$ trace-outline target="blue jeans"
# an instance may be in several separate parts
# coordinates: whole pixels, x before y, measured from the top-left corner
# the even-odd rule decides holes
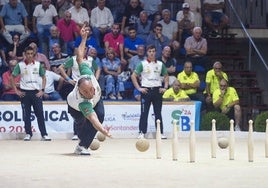
[[[121,78],[119,77],[115,77],[111,75],[107,75],[105,76],[106,82],[106,94],[107,96],[112,93],[114,95],[118,94],[119,92],[123,92],[125,91],[124,84]]]
[[[45,25],[39,24],[37,24],[37,28],[38,34],[37,33],[39,51],[42,53],[47,52],[47,51],[48,50],[43,48],[48,48],[48,38],[50,34],[50,29],[52,25],[52,24]]]

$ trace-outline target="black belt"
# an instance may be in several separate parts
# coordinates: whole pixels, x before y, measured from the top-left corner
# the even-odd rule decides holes
[[[157,89],[158,91],[160,87],[142,87],[150,90],[156,90]]]

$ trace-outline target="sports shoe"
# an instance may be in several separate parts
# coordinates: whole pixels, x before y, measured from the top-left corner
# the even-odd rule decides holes
[[[76,135],[75,134],[72,138],[72,140],[78,140],[78,136]]]
[[[240,125],[236,125],[234,129],[236,130],[234,131],[241,131],[240,127],[238,126]]]
[[[48,135],[44,135],[41,140],[42,141],[51,141],[51,139]]]
[[[136,138],[140,139],[144,139],[144,134],[143,133],[139,133],[139,136]]]
[[[30,141],[31,139],[31,135],[30,134],[26,134],[24,138],[24,141]]]
[[[107,97],[112,100],[116,100],[116,97],[112,94],[111,94]]]
[[[117,98],[118,100],[122,100],[124,98],[119,94],[118,93]]]
[[[167,139],[167,137],[163,134],[161,134],[161,139]]]
[[[74,153],[78,155],[90,155],[90,154],[88,150],[89,149],[87,149],[83,146],[81,146],[77,145],[75,149]]]

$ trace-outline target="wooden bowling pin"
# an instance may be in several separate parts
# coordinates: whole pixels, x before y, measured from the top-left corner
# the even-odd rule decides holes
[[[216,128],[216,121],[214,118],[212,121],[211,139],[211,158],[216,158],[216,149],[217,143]]]
[[[235,143],[234,128],[234,120],[231,119],[230,122],[230,128],[229,143],[229,160],[234,160],[234,147]]]
[[[178,122],[175,120],[173,120],[173,130],[172,145],[172,158],[174,161],[178,160],[178,127],[176,123]]]
[[[249,120],[248,136],[248,160],[249,162],[253,162],[254,145],[253,140],[253,121],[251,120]]]
[[[157,123],[156,130],[156,157],[157,159],[161,159],[162,154],[161,149],[162,145],[161,136],[160,124],[160,120],[158,119],[157,118],[156,125]]]
[[[196,142],[195,133],[195,128],[194,123],[192,120],[190,123],[190,129],[189,142],[189,146],[190,158],[190,162],[195,162],[195,146]]]

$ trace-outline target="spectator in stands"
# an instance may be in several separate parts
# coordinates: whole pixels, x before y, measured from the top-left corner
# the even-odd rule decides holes
[[[224,14],[223,10],[225,7],[225,1],[223,0],[205,0],[203,1],[204,17],[204,21],[206,25],[210,30],[214,36],[218,35],[222,30],[224,28],[228,26],[229,20],[226,14]]]
[[[72,6],[71,0],[57,0],[56,4],[56,8],[58,13],[59,18],[63,18],[64,16],[65,11],[71,8]]]
[[[122,71],[121,68],[121,64],[120,59],[116,57],[116,54],[114,49],[112,48],[108,48],[106,51],[106,57],[102,59],[103,66],[103,70],[105,75],[105,82],[106,94],[108,98],[114,100],[116,99],[121,100],[123,99],[122,95],[123,95],[125,90],[123,81],[121,77],[118,75],[120,75]]]
[[[21,35],[19,43],[21,43],[25,41],[30,35],[30,30],[28,27],[28,22],[27,18],[28,14],[23,4],[17,0],[9,0],[9,3],[6,3],[3,7],[0,13],[0,20],[1,32],[3,36],[7,41],[9,44],[13,44],[12,35],[15,32],[20,34]]]
[[[36,6],[33,13],[33,18],[32,22],[33,26],[33,31],[36,35],[37,33],[38,43],[40,45],[38,45],[40,52],[44,53],[44,54],[48,55],[48,47],[47,40],[48,40],[47,36],[49,35],[50,29],[53,24],[53,20],[56,26],[58,19],[58,14],[55,7],[51,4],[51,0],[42,0],[42,3]]]
[[[163,95],[163,100],[170,101],[189,101],[190,99],[189,97],[183,89],[181,89],[181,85],[180,81],[176,79],[176,80],[173,81],[172,87],[165,91]]]
[[[194,13],[190,11],[190,7],[188,3],[183,3],[182,8],[177,14],[176,19],[178,23],[178,40],[182,43],[180,44],[184,44],[185,39],[190,36],[192,35],[192,31],[195,25],[195,20]]]
[[[17,33],[12,36],[13,43],[8,45],[7,46],[7,50],[6,48],[7,54],[6,56],[8,60],[14,60],[21,61],[25,58],[24,57],[23,53],[26,46],[26,44],[24,43],[19,43],[20,39],[20,35]]]
[[[136,89],[138,89],[141,93],[141,113],[139,124],[139,134],[138,139],[142,139],[147,132],[148,118],[149,110],[152,103],[154,111],[155,117],[154,121],[156,126],[156,120],[159,119],[160,123],[161,138],[164,139],[168,138],[164,135],[161,111],[162,107],[162,94],[167,90],[168,86],[168,74],[165,65],[160,61],[156,61],[156,49],[153,45],[147,46],[147,59],[141,62],[134,71],[131,76],[132,81]],[[141,79],[141,86],[139,82],[140,77]],[[162,76],[164,76],[164,85],[163,81]]]
[[[124,56],[124,38],[122,34],[120,32],[120,28],[119,24],[115,23],[112,26],[112,31],[104,36],[104,43],[106,52],[109,48],[113,48],[116,56],[120,58],[121,65],[123,70],[126,68],[127,64],[127,62]]]
[[[132,57],[131,58],[129,62],[129,66],[128,68],[130,69],[131,73],[133,73],[138,65],[140,63],[144,60],[146,59],[145,54],[145,46],[143,45],[138,45],[137,50],[137,55],[136,55]],[[135,88],[134,87],[133,94],[134,98],[138,101],[142,100],[141,99],[141,92]]]
[[[226,73],[222,71],[222,66],[221,62],[217,61],[216,61],[213,66],[213,69],[209,70],[206,75],[205,82],[206,80],[206,87],[205,91],[206,101],[206,106],[207,110],[211,110],[215,108],[213,108],[212,100],[212,96],[215,90],[220,88],[220,80],[223,79],[228,80],[228,77]]]
[[[59,69],[58,71],[58,67],[62,64],[68,59],[69,55],[62,52],[60,45],[58,43],[54,43],[52,46],[52,50],[54,55],[49,58],[50,64],[50,70],[51,70],[56,73],[59,74],[60,74]]]
[[[148,16],[149,20],[154,21],[155,17],[155,15],[160,13],[162,9],[162,1],[160,0],[140,0],[142,8],[148,13]]]
[[[213,93],[213,103],[214,107],[220,111],[222,113],[227,115],[230,119],[234,119],[235,123],[235,129],[236,131],[240,131],[241,115],[241,108],[239,104],[239,97],[235,89],[235,88],[228,86],[228,81],[223,78],[223,79],[220,80],[220,88],[216,89]]]
[[[1,80],[1,75],[8,70],[8,64],[6,58],[5,52],[4,49],[2,41],[1,43],[1,38],[0,40],[0,78]],[[1,83],[0,85],[0,90],[1,88]]]
[[[130,0],[128,5],[126,6],[123,17],[121,27],[121,33],[123,34],[127,34],[128,32],[128,28],[130,27],[134,27],[137,22],[137,21],[139,18],[140,13],[143,9],[140,5],[140,1],[138,0]]]
[[[201,36],[202,34],[202,29],[199,27],[194,27],[193,31],[193,35],[187,38],[184,45],[186,52],[186,56],[187,60],[191,61],[195,68],[196,64],[197,65],[204,67],[205,67],[206,70],[211,67],[211,63],[209,58],[205,55],[207,55],[207,40]]]
[[[50,29],[50,34],[48,38],[49,52],[49,58],[55,55],[52,49],[52,48],[54,44],[59,44],[63,52],[66,53],[66,50],[63,39],[61,38],[60,37],[60,33],[57,27],[58,26],[53,25]]]
[[[188,3],[190,7],[190,11],[194,13],[195,21],[194,20],[195,26],[202,27],[202,22],[201,7],[201,0],[185,0],[185,3]]]
[[[158,58],[158,60],[163,62],[165,65],[167,69],[169,77],[169,86],[171,86],[173,84],[174,80],[178,79],[175,77],[177,76],[176,69],[176,63],[177,65],[176,59],[172,58],[171,57],[171,48],[169,46],[165,46],[162,51],[162,56]]]
[[[101,60],[100,60],[97,55],[97,51],[94,47],[90,47],[88,51],[88,55],[93,58],[94,64],[93,62],[94,66],[92,66],[92,71],[94,74],[99,83],[99,84],[101,88],[103,92],[105,88],[105,83],[104,76],[101,74],[103,65],[102,64]]]
[[[145,43],[142,39],[137,37],[137,33],[135,28],[133,27],[129,27],[128,30],[128,37],[125,38],[124,43],[124,51],[126,55],[127,58],[129,59],[134,56],[137,55],[138,51],[137,53],[137,47],[140,45],[144,45]]]
[[[3,89],[2,100],[7,101],[18,101],[19,99],[19,98],[12,86],[11,79],[10,81],[12,74],[13,70],[17,63],[17,60],[10,60],[8,64],[9,68],[9,70],[4,73],[3,73],[2,77],[3,81]],[[14,76],[14,83],[18,90],[20,87],[20,76],[16,76],[15,78]]]
[[[111,11],[106,7],[105,6],[105,0],[97,0],[97,2],[98,6],[91,11],[91,25],[93,28],[93,34],[97,42],[97,45],[102,47],[101,43],[103,36],[107,33],[111,31],[111,28],[114,22],[114,20]]]
[[[161,24],[163,26],[163,30],[162,31],[163,35],[167,36],[170,41],[175,41],[177,37],[178,27],[178,23],[172,20],[171,19],[171,14],[170,10],[166,9],[165,8],[162,12],[162,20],[157,23]]]
[[[125,9],[129,2],[129,0],[106,0],[106,4],[109,9],[110,9],[114,19],[115,24],[116,23],[122,23],[123,14]]]
[[[62,99],[59,93],[60,89],[61,90],[64,80],[59,74],[55,74],[57,73],[51,71],[46,68],[44,62],[40,62],[43,67],[46,71],[45,73],[46,79],[46,84],[43,97],[43,100],[48,101],[62,101]],[[55,89],[55,84],[57,85],[57,89]]]
[[[68,56],[69,55],[73,55],[74,51],[74,44],[75,38],[79,35],[79,31],[74,20],[71,19],[72,16],[70,12],[67,10],[66,12],[65,10],[65,14],[64,18],[62,18],[57,22],[57,26],[59,30],[60,34],[60,39],[61,37],[63,41],[66,46]]]
[[[180,81],[181,85],[181,89],[183,89],[190,98],[192,100],[197,100],[202,102],[201,111],[205,110],[204,98],[203,94],[199,93],[198,94],[198,89],[200,86],[200,82],[199,77],[197,73],[192,71],[193,67],[191,62],[190,61],[186,61],[184,64],[184,70],[178,74],[177,79]]]
[[[148,15],[146,11],[141,11],[139,15],[139,18],[136,23],[135,26],[137,33],[137,37],[138,37],[144,40],[145,42],[146,40],[148,35],[150,34],[152,25],[152,21],[150,20],[148,20]]]
[[[44,62],[47,68],[50,69],[50,64],[48,58],[42,53],[38,52],[37,44],[33,42],[28,45],[33,49],[34,53],[34,57],[33,55],[34,60],[41,62]]]
[[[156,26],[154,28],[154,32],[150,34],[149,35],[146,40],[146,45],[154,45],[156,48],[156,57],[161,57],[162,51],[162,49],[170,44],[170,40],[166,36],[162,34],[162,30],[163,26],[160,24],[156,24]]]
[[[79,30],[81,29],[83,25],[89,26],[89,17],[88,12],[86,8],[82,7],[82,0],[74,0],[73,2],[74,6],[72,6],[69,10],[69,11],[71,14],[71,19],[74,20],[77,25]]]

